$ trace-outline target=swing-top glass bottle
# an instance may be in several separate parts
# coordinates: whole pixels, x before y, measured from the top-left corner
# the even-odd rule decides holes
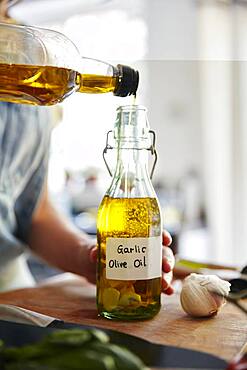
[[[98,212],[97,230],[98,252],[97,301],[99,315],[111,319],[120,319],[129,320],[150,318],[159,312],[160,306],[161,284],[161,256],[162,252],[161,233],[161,215],[158,201],[148,171],[148,151],[156,155],[154,133],[150,131],[146,116],[146,108],[139,106],[124,106],[118,108],[114,132],[114,145],[109,145],[108,138],[104,154],[110,149],[116,148],[117,154],[117,162],[115,172],[110,186],[103,199]]]

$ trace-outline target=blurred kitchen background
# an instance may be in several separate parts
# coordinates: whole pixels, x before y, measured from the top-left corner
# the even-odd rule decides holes
[[[242,267],[247,263],[247,62],[247,0],[90,0],[24,0],[12,2],[10,13],[12,17],[24,23],[55,29],[64,33],[75,42],[82,55],[107,61],[113,64],[124,63],[134,67],[140,71],[140,85],[136,102],[147,107],[151,128],[156,131],[159,158],[153,182],[161,203],[165,226],[174,237],[173,248],[180,256],[198,261],[206,261]],[[130,98],[124,99],[108,95],[100,96],[81,94],[75,94],[57,107],[51,108],[54,125],[51,145],[49,175],[49,188],[54,201],[62,212],[66,212],[78,227],[94,235],[95,231],[95,218],[97,207],[111,181],[102,158],[102,151],[105,145],[106,133],[114,124],[116,106],[133,103]]]

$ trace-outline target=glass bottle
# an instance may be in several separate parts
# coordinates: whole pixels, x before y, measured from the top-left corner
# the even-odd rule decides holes
[[[89,93],[95,94],[111,92],[117,96],[135,95],[138,87],[139,77],[138,72],[128,66],[120,65],[114,66],[99,60],[81,57],[78,50],[71,40],[59,32],[35,27],[19,26],[4,23],[0,23],[0,100],[18,103],[23,103],[35,105],[52,105],[62,101],[74,92]]]
[[[97,273],[97,303],[99,315],[111,319],[119,319],[130,320],[151,318],[160,311],[162,245],[161,238],[161,214],[159,205],[148,171],[148,149],[155,155],[155,165],[157,157],[154,145],[155,134],[149,130],[145,108],[137,105],[119,107],[117,111],[117,117],[114,130],[114,145],[110,146],[107,139],[107,144],[104,153],[109,149],[117,148],[117,162],[115,172],[110,186],[99,207],[97,223],[98,258]],[[153,144],[151,140],[151,132],[153,136]]]

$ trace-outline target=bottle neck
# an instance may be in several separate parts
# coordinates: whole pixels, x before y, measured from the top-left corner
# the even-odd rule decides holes
[[[131,149],[119,148],[117,151],[117,159],[116,174],[120,174],[123,170],[126,173],[134,173],[137,179],[144,175],[149,178],[148,171],[148,151],[144,149]]]
[[[153,198],[156,196],[150,179],[148,167],[148,151],[145,149],[121,148],[117,148],[117,163],[116,168],[111,185],[108,191],[108,195],[115,198]]]
[[[147,120],[145,107],[134,105],[129,106],[123,106],[118,108],[116,122],[115,122],[113,134],[114,140],[113,148],[117,148],[117,163],[115,173],[110,187],[108,191],[109,196],[117,198],[155,198],[156,196],[150,178],[148,168],[148,155],[149,151],[153,152],[154,144],[151,140],[149,125]],[[108,139],[108,135],[105,149],[109,148]]]
[[[125,97],[129,95],[135,95],[138,87],[139,79],[139,73],[135,70],[130,67],[118,64],[116,67],[102,61],[96,60],[89,58],[83,58],[82,72],[77,72],[76,78],[75,83],[76,81],[77,91],[84,93],[91,93],[95,94],[102,93],[107,93],[112,92],[116,96]]]

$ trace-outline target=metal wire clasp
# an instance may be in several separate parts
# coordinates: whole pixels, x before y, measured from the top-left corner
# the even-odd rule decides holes
[[[106,141],[106,145],[103,151],[103,159],[107,168],[108,171],[111,177],[112,177],[112,173],[106,159],[106,154],[108,149],[112,149],[114,148],[110,145],[109,144],[108,140],[109,138],[109,134],[114,132],[112,131],[114,130],[110,130],[107,132]]]
[[[153,137],[152,143],[149,149],[148,147],[148,150],[150,150],[152,155],[154,155],[154,160],[150,175],[151,180],[153,178],[153,174],[155,169],[158,157],[155,145],[156,143],[156,135],[154,131],[153,130],[149,130],[149,132]]]
[[[149,130],[149,132],[152,136],[152,143],[150,147],[146,150],[149,150],[154,157],[154,161],[152,167],[150,175],[151,180],[153,176],[153,175],[156,165],[158,157],[157,152],[155,147],[156,139],[156,135],[154,131],[153,130]],[[106,145],[103,151],[103,159],[109,173],[112,178],[112,173],[110,168],[107,162],[106,157],[107,151],[110,149],[114,149],[109,143],[109,135],[114,131],[110,130],[107,132],[106,141]]]

